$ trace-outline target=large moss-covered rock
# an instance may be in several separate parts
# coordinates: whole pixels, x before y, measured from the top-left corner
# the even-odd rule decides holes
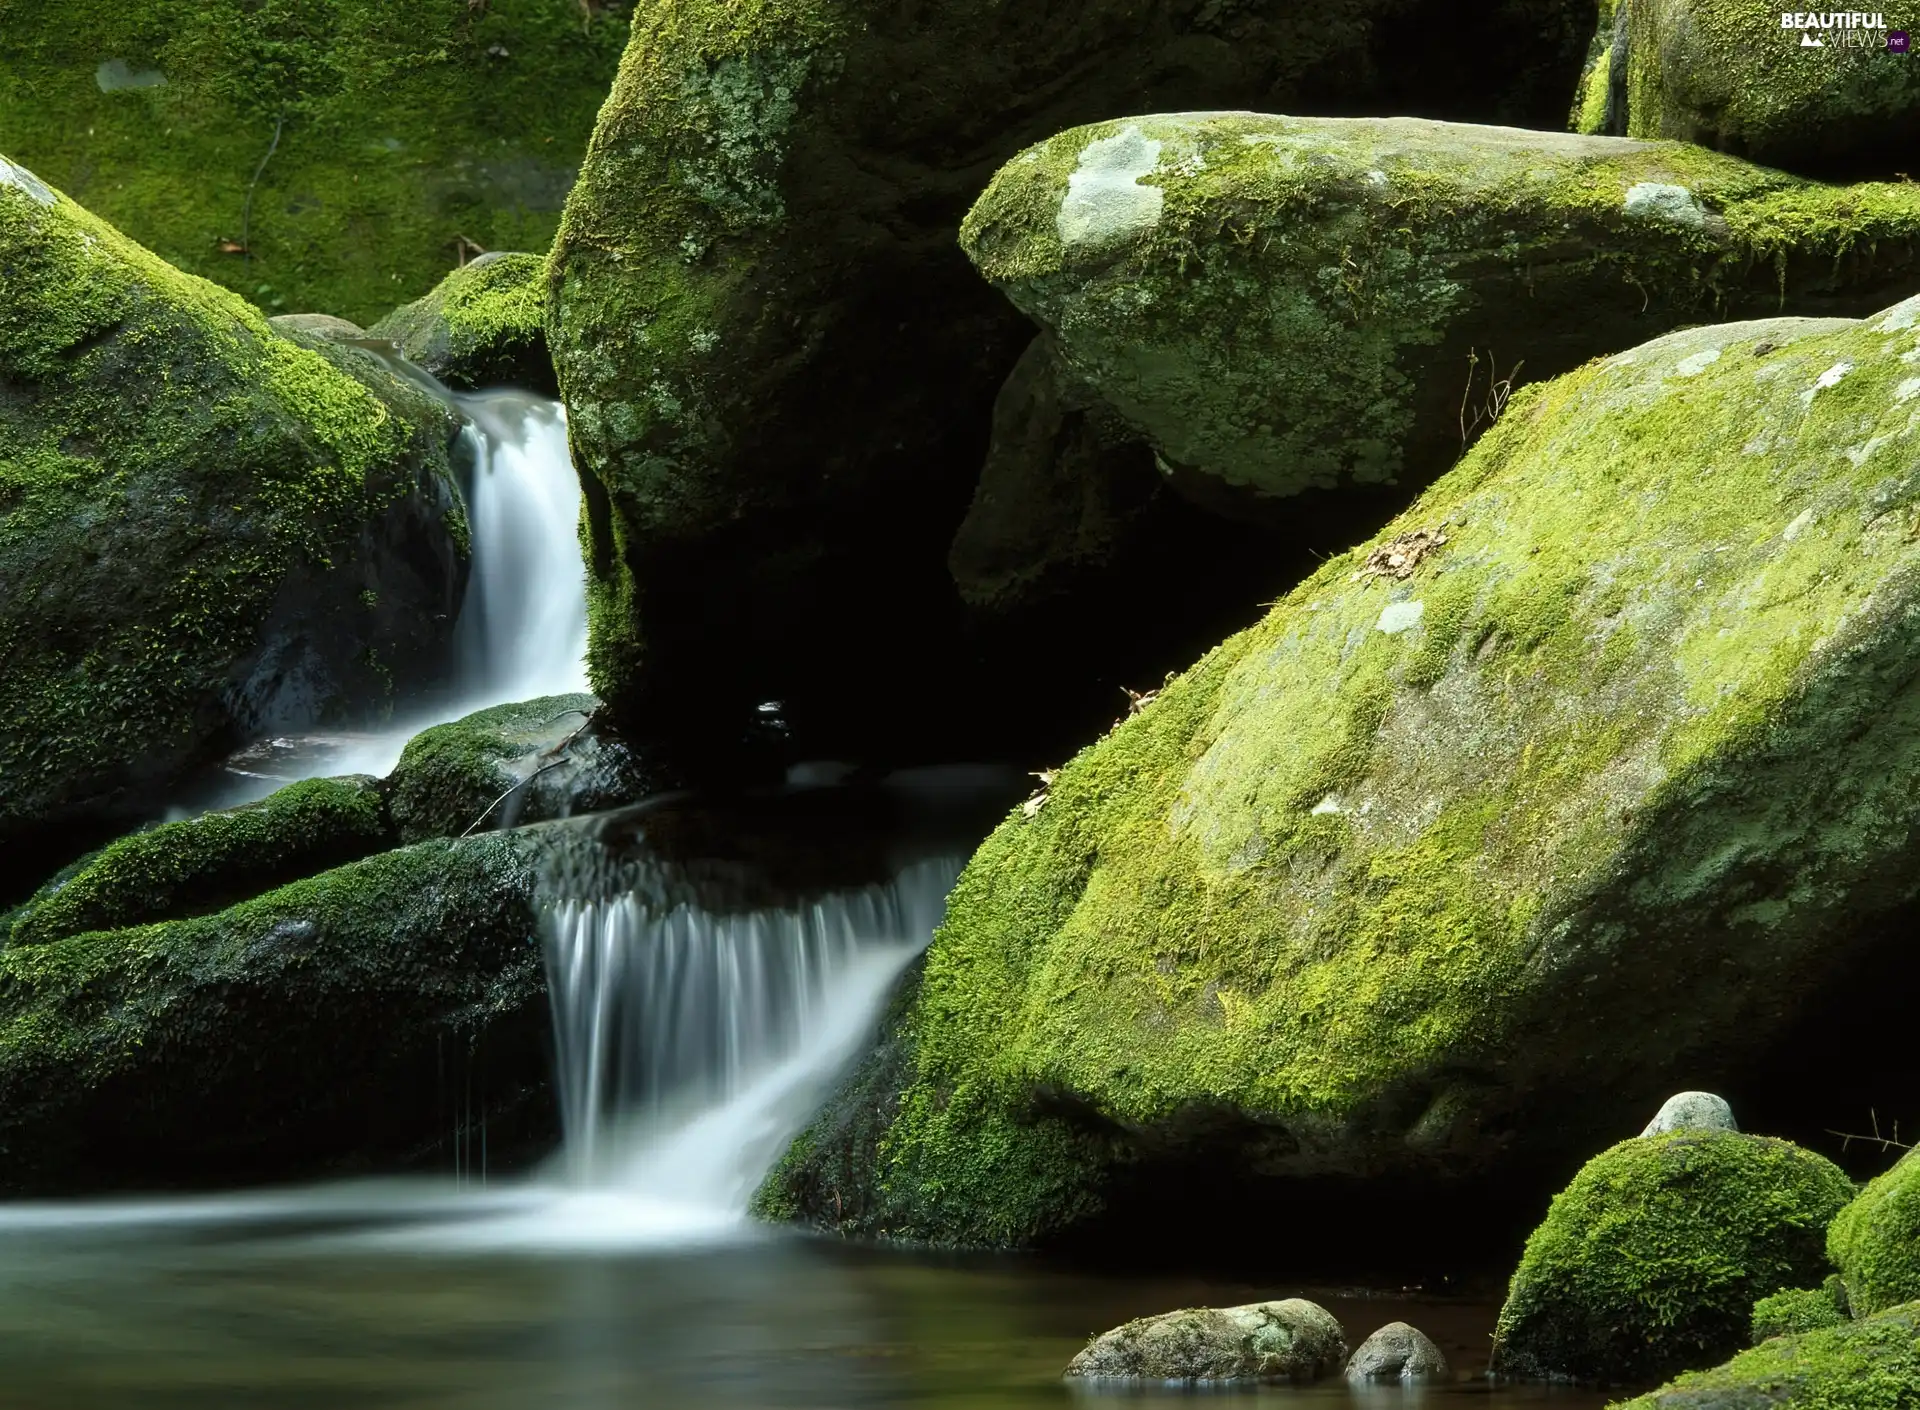
[[[117,840],[55,879],[13,914],[5,941],[14,945],[47,943],[91,930],[104,930],[216,911],[279,885],[343,865],[390,846],[393,840],[384,800],[372,778],[312,779],[289,785],[256,802],[161,825]]]
[[[84,934],[0,952],[0,1188],[12,1193],[190,1182],[224,1183],[441,1159],[448,1145],[490,1120],[496,1162],[531,1130],[551,1131],[551,1103],[545,1096],[547,1016],[532,890],[538,854],[523,833],[422,843],[325,872],[208,916]]]
[[[1920,1298],[1920,1157],[1908,1154],[1890,1170],[1875,1178],[1834,1222],[1829,1239],[1829,1252],[1844,1281],[1850,1306],[1857,1316]]]
[[[317,309],[365,323],[426,290],[475,249],[547,249],[627,34],[626,5],[592,0],[142,0],[9,0],[0,11],[0,141],[6,151],[171,262],[276,310]]]
[[[522,387],[552,396],[557,390],[545,332],[546,260],[541,256],[516,253],[486,254],[450,274],[424,297],[391,312],[369,329],[369,336],[394,340],[402,354],[452,388],[471,389],[502,384]]]
[[[1920,188],[1898,185],[1828,188],[1680,145],[1393,119],[1306,119],[1240,114],[1178,114],[1106,122],[1056,135],[1005,165],[967,218],[961,241],[982,272],[1045,329],[1065,370],[1153,445],[1178,487],[1239,513],[1306,492],[1423,484],[1449,467],[1518,383],[1552,376],[1685,323],[1785,313],[1861,315],[1920,289]]]
[[[656,777],[627,744],[609,732],[595,696],[575,693],[495,706],[426,730],[410,740],[385,785],[395,825],[403,841],[497,829],[634,803],[658,786]]]
[[[1494,1334],[1493,1373],[1513,1378],[1641,1384],[1717,1363],[1748,1344],[1755,1300],[1817,1279],[1825,1272],[1825,1227],[1854,1194],[1847,1176],[1827,1159],[1785,1141],[1728,1132],[1685,1130],[1623,1142],[1590,1161],[1559,1196],[1528,1241]]]
[[[1252,1178],[1418,1179],[1512,1169],[1597,1146],[1704,1071],[1736,1068],[1784,1030],[1839,964],[1868,950],[1877,917],[1920,891],[1912,840],[1920,818],[1920,549],[1910,532],[1920,494],[1920,300],[1864,321],[1773,320],[1681,331],[1523,392],[1467,459],[1375,540],[1336,558],[1068,764],[981,846],[953,893],[917,995],[897,1025],[897,1084],[838,1129],[872,1145],[829,1152],[833,1130],[811,1132],[789,1209],[920,1239],[1012,1243],[1055,1235],[1100,1209],[1117,1159],[1147,1170],[1212,1138],[1212,1159]]]
[[[1911,53],[1889,49],[1889,36],[1913,17],[1893,12],[1790,12],[1808,24],[1783,25],[1783,11],[1763,0],[1603,0],[1599,25],[1575,106],[1574,124],[1579,130],[1688,141],[1808,174],[1892,177],[1908,170],[1920,132],[1920,68]]]
[[[225,290],[177,271],[21,169],[0,160],[0,656],[8,662],[0,681],[0,837],[16,839],[50,821],[116,820],[151,805],[151,793],[257,732],[376,715],[438,671],[465,573],[466,525],[450,459],[458,424],[450,411],[360,350],[320,341],[299,345],[271,331],[255,308]]]
[[[1864,1320],[1796,1336],[1777,1338],[1739,1355],[1720,1368],[1683,1375],[1672,1384],[1620,1405],[1616,1410],[1906,1410],[1920,1403],[1920,1304],[1910,1304]]]
[[[1085,0],[1037,9],[948,0],[907,13],[861,0],[698,0],[642,10],[553,251],[552,346],[589,507],[594,687],[621,710],[678,708],[697,725],[719,701],[747,708],[764,699],[825,696],[876,721],[898,711],[900,691],[925,691],[927,672],[952,677],[940,620],[952,597],[941,563],[978,471],[992,397],[1027,339],[1017,317],[972,275],[952,244],[962,213],[997,164],[1046,134],[1117,111],[1260,103],[1320,107],[1390,100],[1460,116],[1531,113],[1543,95],[1556,110],[1577,67],[1591,12],[1584,2],[1521,0],[1473,9],[1383,0],[1247,8]],[[1472,70],[1446,58],[1473,51]]]

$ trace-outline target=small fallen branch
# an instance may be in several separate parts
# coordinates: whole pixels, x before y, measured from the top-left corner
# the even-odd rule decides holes
[[[1911,1151],[1914,1146],[1899,1139],[1899,1124],[1895,1121],[1891,1137],[1880,1134],[1876,1110],[1870,1108],[1870,1120],[1873,1129],[1871,1135],[1848,1133],[1830,1129],[1825,1133],[1841,1138],[1843,1152],[1850,1148],[1851,1143],[1858,1141],[1864,1144],[1877,1146],[1883,1153],[1890,1150]]]
[[[250,263],[252,257],[250,238],[250,224],[255,192],[266,166],[276,151],[281,138],[286,114],[284,109],[277,118],[271,141],[256,168],[247,190],[243,212],[243,223],[238,252]]]
[[[551,769],[565,762],[565,751],[593,725],[594,718],[591,712],[574,708],[560,712],[542,723],[550,724],[570,714],[581,714],[585,716],[581,725],[558,743],[537,757],[547,761],[516,782],[494,799],[459,836],[463,839],[475,832],[498,807],[516,792]]]
[[[1471,419],[1469,411],[1480,360],[1476,349],[1470,349],[1468,355],[1468,378],[1463,392],[1459,415],[1460,438],[1463,452],[1475,434],[1491,427],[1502,415],[1511,397],[1515,380],[1524,364],[1523,360],[1516,362],[1503,378],[1498,372],[1497,358],[1490,349],[1488,360],[1490,383],[1480,405],[1471,408]]]

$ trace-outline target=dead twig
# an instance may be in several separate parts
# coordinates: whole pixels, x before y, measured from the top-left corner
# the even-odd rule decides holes
[[[286,114],[284,109],[276,119],[276,125],[269,145],[257,166],[247,190],[243,212],[243,226],[238,250],[249,263],[252,258],[250,235],[251,215],[256,189],[266,166],[275,153],[282,134]]]
[[[469,261],[469,257],[477,257],[489,253],[486,249],[461,233],[456,233],[455,246],[457,263],[458,267],[464,267]]]
[[[585,715],[582,723],[559,743],[536,757],[548,760],[516,782],[487,805],[483,812],[459,835],[463,839],[469,836],[509,797],[527,784],[565,761],[564,753],[593,723],[593,713],[575,708],[561,712],[542,723],[551,723],[569,714],[578,713]]]
[[[1489,379],[1486,393],[1479,405],[1471,406],[1480,359],[1476,349],[1470,349],[1468,355],[1468,377],[1463,392],[1459,414],[1459,428],[1463,452],[1474,436],[1493,426],[1504,412],[1511,397],[1515,380],[1524,364],[1524,360],[1517,361],[1503,378],[1498,371],[1497,356],[1490,350],[1488,359]]]
[[[1895,1121],[1891,1137],[1880,1134],[1876,1110],[1870,1108],[1870,1120],[1873,1129],[1871,1135],[1847,1133],[1829,1129],[1826,1133],[1840,1138],[1843,1143],[1843,1151],[1849,1149],[1852,1142],[1858,1141],[1864,1144],[1877,1146],[1883,1153],[1889,1150],[1912,1151],[1914,1146],[1899,1139],[1899,1124]]]

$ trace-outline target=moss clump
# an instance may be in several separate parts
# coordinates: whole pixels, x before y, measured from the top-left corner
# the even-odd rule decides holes
[[[1836,1274],[1829,1277],[1820,1289],[1789,1289],[1761,1298],[1753,1307],[1751,1318],[1751,1340],[1754,1346],[1778,1336],[1792,1335],[1844,1324],[1849,1320],[1845,1288]]]
[[[1211,477],[1251,498],[1429,480],[1448,467],[1519,382],[1555,375],[1683,324],[1784,313],[1861,315],[1920,288],[1920,186],[1823,187],[1683,145],[1394,119],[1302,119],[1240,114],[1181,114],[1105,122],[1063,133],[1008,162],[968,215],[960,238],[978,268],[1048,332],[1063,365],[1175,467]]]
[[[7,151],[179,267],[224,284],[273,311],[320,310],[363,323],[428,290],[471,249],[546,249],[628,33],[622,6],[566,0],[404,0],[380,5],[363,0],[9,0],[0,19],[0,139]]]
[[[371,779],[313,779],[286,786],[256,803],[167,824],[123,838],[87,858],[82,865],[43,889],[15,916],[8,940],[13,945],[44,944],[81,933],[212,912],[290,881],[354,861],[391,845],[385,806]]]
[[[469,389],[510,383],[553,396],[558,391],[546,345],[545,318],[545,257],[527,254],[486,255],[449,275],[427,295],[388,314],[369,330],[371,336],[395,340],[403,354],[451,387]]]
[[[1818,1278],[1825,1270],[1825,1228],[1853,1194],[1849,1180],[1832,1162],[1788,1142],[1733,1133],[1682,1131],[1623,1142],[1590,1161],[1559,1196],[1528,1241],[1495,1332],[1494,1373],[1519,1378],[1643,1383],[1713,1364],[1747,1344],[1756,1299]]]
[[[546,1011],[534,912],[532,843],[516,835],[430,843],[378,855],[281,888],[216,914],[71,937],[0,952],[0,1187],[11,1193],[184,1182],[223,1183],[431,1158],[467,1118],[491,1110],[496,1141],[506,1145],[513,1113],[546,1081]]]
[[[1920,1304],[1909,1304],[1853,1323],[1770,1340],[1715,1369],[1684,1375],[1668,1386],[1612,1408],[1616,1410],[1908,1410],[1920,1402]]]
[[[1764,0],[1641,0],[1628,6],[1627,130],[1632,136],[1685,140],[1809,174],[1892,177],[1907,170],[1920,130],[1920,68],[1907,57],[1887,52],[1885,30],[1815,33],[1825,41],[1818,48],[1802,45],[1802,32],[1781,27],[1781,10]]]
[[[1920,1297],[1920,1160],[1910,1153],[1890,1170],[1872,1180],[1835,1222],[1830,1232],[1828,1250],[1845,1283],[1850,1305],[1859,1316]]]
[[[1056,773],[1037,812],[1013,814],[981,847],[954,891],[904,1030],[906,1080],[895,1114],[862,1160],[907,1206],[889,1227],[916,1239],[1022,1242],[1076,1222],[1102,1197],[1106,1163],[1081,1160],[1070,1138],[1178,1154],[1189,1111],[1238,1113],[1264,1133],[1260,1168],[1273,1176],[1459,1176],[1636,1125],[1703,1060],[1737,1061],[1789,1021],[1769,996],[1808,992],[1871,938],[1881,912],[1920,891],[1906,828],[1920,825],[1920,697],[1912,689],[1920,552],[1908,533],[1920,504],[1920,303],[1863,322],[1777,320],[1680,332],[1524,392],[1463,463],[1373,541],[1336,558]],[[1449,541],[1399,578],[1365,565],[1396,536],[1444,525]]]
[[[659,786],[656,774],[608,729],[595,696],[574,693],[497,706],[422,732],[410,741],[384,786],[398,834],[405,841],[488,830],[604,809],[636,801]]]
[[[15,836],[43,819],[120,819],[188,770],[262,730],[381,716],[397,696],[436,672],[465,573],[454,530],[465,525],[449,453],[458,425],[448,411],[355,349],[283,339],[240,297],[174,269],[14,165],[0,164],[0,376],[9,388],[0,408],[0,650],[9,667],[0,681],[1,836]]]

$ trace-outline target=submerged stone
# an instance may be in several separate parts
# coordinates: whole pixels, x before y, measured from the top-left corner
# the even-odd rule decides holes
[[[1712,1365],[1748,1343],[1755,1300],[1816,1279],[1824,1270],[1825,1227],[1852,1196],[1852,1184],[1832,1162],[1788,1142],[1721,1131],[1683,1130],[1623,1142],[1589,1162],[1558,1197],[1527,1244],[1496,1328],[1492,1373],[1504,1377],[1634,1384]]]
[[[1165,1382],[1310,1381],[1338,1370],[1347,1352],[1344,1333],[1335,1317],[1316,1304],[1297,1298],[1225,1308],[1193,1308],[1133,1321],[1095,1337],[1070,1363],[1064,1375],[1072,1379]]]
[[[459,424],[448,409],[354,348],[282,337],[244,300],[174,269],[70,201],[18,180],[0,183],[0,382],[0,650],[9,665],[0,680],[0,838],[39,840],[47,823],[127,824],[188,772],[262,732],[375,717],[438,671],[465,579],[466,522],[450,459]]]
[[[490,252],[448,275],[429,294],[386,315],[369,329],[369,336],[393,340],[402,354],[452,388],[467,390],[508,384],[551,396],[558,394],[552,364],[548,354],[545,327],[546,261],[543,255]]]
[[[1717,1368],[1684,1375],[1667,1386],[1622,1404],[1618,1410],[1895,1410],[1920,1403],[1920,1303],[1912,1303],[1854,1322],[1802,1334],[1774,1338]]]
[[[1920,634],[1920,548],[1908,532],[1920,494],[1920,300],[1861,321],[1774,319],[1680,331],[1524,391],[1464,462],[1374,540],[1337,557],[1046,780],[1044,804],[1015,811],[981,847],[956,887],[918,989],[893,1029],[893,1059],[857,1120],[815,1129],[781,1176],[787,1209],[857,1230],[946,1242],[1019,1244],[1081,1228],[1109,1202],[1117,1169],[1136,1193],[1200,1148],[1281,1199],[1289,1177],[1337,1178],[1352,1191],[1523,1173],[1633,1129],[1693,1071],[1739,1069],[1833,996],[1823,985],[1874,953],[1885,915],[1920,893]],[[1397,634],[1375,630],[1389,605],[1419,602],[1420,620]]]

